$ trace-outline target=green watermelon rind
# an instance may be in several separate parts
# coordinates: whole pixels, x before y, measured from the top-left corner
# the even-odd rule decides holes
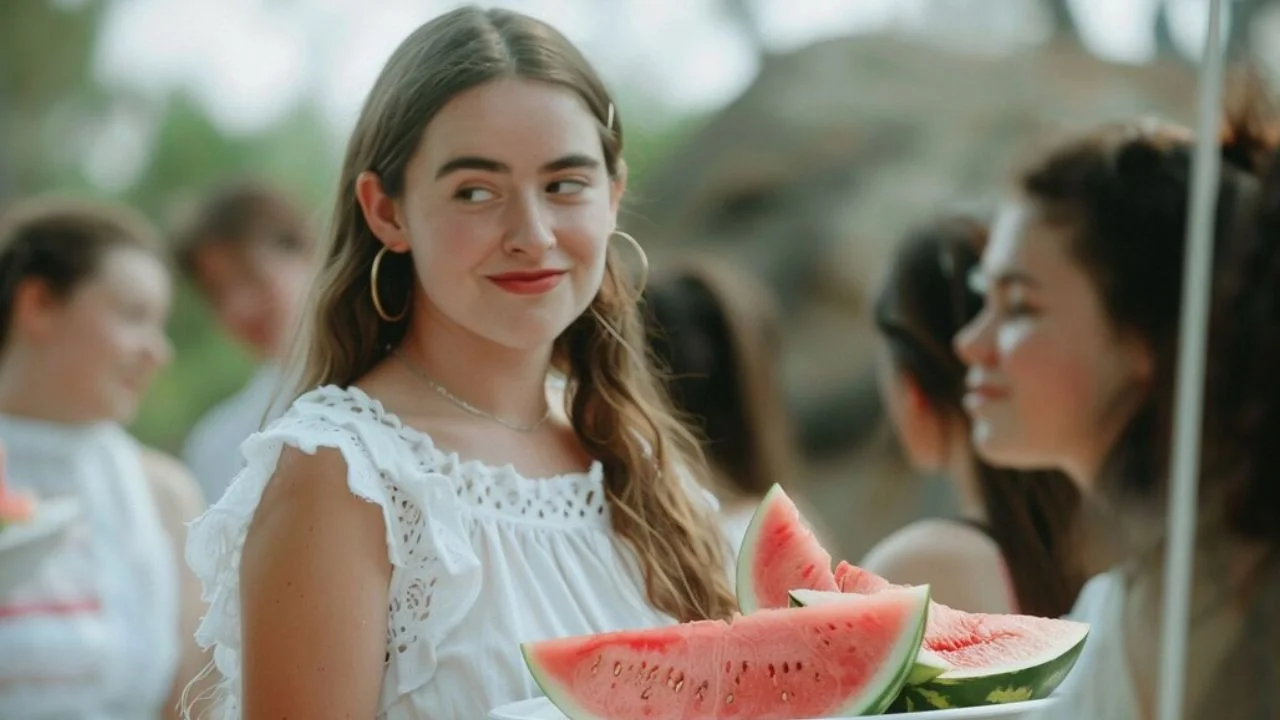
[[[1024,667],[987,669],[972,671],[959,669],[946,672],[926,682],[904,688],[901,700],[894,705],[905,704],[913,710],[927,710],[972,707],[1043,699],[1049,697],[1069,674],[1080,656],[1088,636],[1088,628],[1084,625],[1077,640],[1066,650],[1045,660],[1026,663]]]
[[[925,585],[889,591],[913,596],[912,601],[919,609],[909,632],[904,632],[881,663],[881,667],[862,689],[835,711],[834,715],[875,715],[884,713],[901,694],[912,670],[924,636],[930,602],[929,587]],[[543,671],[539,662],[532,652],[532,643],[522,643],[519,648],[533,678],[546,697],[570,720],[607,720],[589,712],[572,700],[572,691]],[[846,595],[853,602],[868,596]]]
[[[917,595],[915,599],[919,604],[918,615],[913,632],[903,634],[891,652],[883,661],[880,671],[866,685],[862,695],[869,695],[868,690],[877,686],[877,682],[885,683],[879,694],[864,703],[852,702],[840,708],[836,715],[854,716],[883,714],[894,702],[905,688],[907,680],[916,666],[916,658],[922,646],[927,623],[930,600],[930,586],[922,585],[890,591]]]
[[[754,564],[753,559],[756,554],[764,519],[772,507],[774,501],[780,494],[786,496],[780,484],[774,484],[758,504],[747,527],[740,544],[736,566],[735,589],[740,611],[744,614],[750,614],[760,609],[752,573]]]
[[[922,644],[909,672],[905,684],[909,686],[926,683],[953,669],[950,663],[923,647],[923,636],[921,637]],[[824,591],[796,590],[789,593],[791,607],[802,607],[815,601],[826,602],[840,602],[842,598],[858,594]],[[809,598],[809,602],[805,602],[805,598]]]

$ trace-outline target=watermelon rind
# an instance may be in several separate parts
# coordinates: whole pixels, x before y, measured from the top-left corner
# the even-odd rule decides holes
[[[736,570],[736,585],[735,589],[740,611],[745,615],[759,610],[753,573],[754,561],[765,517],[780,494],[785,496],[785,493],[779,484],[774,484],[765,495],[757,506],[748,525],[739,548]]]
[[[1072,623],[1063,627],[1064,634],[1054,648],[1035,658],[998,666],[975,669],[954,668],[946,660],[924,648],[918,653],[900,698],[892,704],[891,710],[901,712],[961,708],[1035,700],[1049,697],[1067,676],[1080,656],[1090,628],[1085,623]],[[789,592],[794,605],[810,605],[838,601],[845,593],[800,590]]]
[[[531,675],[545,696],[570,720],[607,720],[585,710],[571,699],[572,693],[560,683],[555,680],[542,670],[541,666],[531,654],[531,643],[522,643],[520,647],[522,655]]]
[[[951,664],[926,648],[921,647],[911,672],[906,682],[907,685],[920,685],[936,678],[953,668]]]
[[[1089,632],[1089,626],[1082,623],[1073,623],[1063,629],[1070,634],[1063,637],[1053,650],[1047,651],[1039,657],[1002,666],[977,669],[958,668],[944,673],[926,682],[904,688],[903,697],[914,710],[949,709],[1035,700],[1049,697],[1069,674],[1080,656]]]
[[[929,585],[921,585],[886,591],[914,596],[911,600],[919,605],[918,617],[911,630],[902,634],[890,653],[883,661],[880,670],[866,685],[863,693],[844,705],[836,715],[849,716],[876,715],[883,714],[901,694],[909,677],[914,670],[916,658],[920,651],[924,636],[930,603]],[[850,598],[860,596],[841,593],[822,593],[833,596],[831,602],[848,602]],[[820,591],[791,591],[792,600],[798,600],[794,596],[795,592],[807,593]]]
[[[944,659],[921,646],[917,655],[914,659],[906,680],[906,685],[919,685],[930,681],[953,669],[953,666]],[[840,602],[851,595],[849,593],[807,590],[789,590],[790,605],[797,607],[811,605],[818,605],[834,602]]]
[[[930,604],[929,587],[925,585],[897,589],[874,596],[840,594],[846,603],[864,602],[870,597],[879,597],[882,601],[889,594],[899,594],[910,607],[914,619],[908,623],[881,662],[878,670],[859,690],[831,714],[835,717],[842,717],[883,714],[901,695],[923,640]],[[544,671],[533,651],[535,643],[525,643],[520,645],[522,655],[531,675],[546,697],[570,720],[608,720],[586,710],[573,699],[573,691]]]

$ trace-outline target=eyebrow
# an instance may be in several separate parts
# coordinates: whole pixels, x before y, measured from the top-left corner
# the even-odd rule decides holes
[[[993,278],[989,277],[979,269],[975,269],[968,277],[968,284],[971,290],[981,294],[990,289],[1004,289],[1010,286],[1019,285],[1035,289],[1040,287],[1040,283],[1033,277],[1025,272],[1016,270],[1002,271]]]
[[[452,159],[441,165],[435,175],[436,179],[442,178],[451,173],[462,170],[477,170],[496,173],[511,173],[511,166],[493,159],[477,156],[461,156]],[[570,154],[544,164],[538,171],[543,174],[552,173],[573,168],[593,169],[599,167],[601,163],[593,157],[582,154]]]

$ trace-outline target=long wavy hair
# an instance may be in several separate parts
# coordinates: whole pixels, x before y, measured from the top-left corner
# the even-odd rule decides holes
[[[968,278],[978,265],[988,237],[987,224],[975,218],[957,214],[941,216],[911,231],[899,247],[887,281],[876,300],[874,320],[897,371],[911,377],[934,411],[944,417],[957,419],[968,427],[969,420],[963,407],[965,366],[952,347],[952,338],[981,311],[982,298],[969,287]],[[1077,531],[1082,502],[1080,492],[1066,475],[1057,471],[1022,471],[993,467],[971,453],[971,461],[988,528],[1008,568],[1019,612],[1055,618],[1070,611],[1087,577]]]
[[[1280,634],[1274,607],[1280,595],[1280,493],[1276,482],[1277,434],[1280,429],[1280,385],[1276,382],[1280,351],[1280,169],[1275,150],[1280,139],[1274,102],[1256,76],[1247,76],[1228,105],[1220,146],[1222,165],[1216,199],[1211,334],[1208,355],[1196,571],[1198,593],[1194,593],[1188,657],[1193,657],[1187,685],[1198,675],[1209,689],[1188,717],[1276,717],[1280,667],[1273,650]],[[1143,340],[1152,350],[1156,373],[1143,402],[1109,452],[1098,480],[1100,493],[1125,524],[1123,552],[1126,588],[1145,618],[1158,618],[1173,417],[1179,322],[1194,136],[1189,129],[1149,122],[1108,125],[1056,147],[1022,174],[1020,189],[1050,220],[1072,230],[1069,250],[1089,275],[1113,326]],[[1240,631],[1219,659],[1209,654],[1220,645],[1219,619],[1242,615]],[[1262,551],[1247,573],[1232,565],[1246,548]],[[1129,641],[1148,642],[1149,632],[1130,632]]]
[[[502,78],[520,78],[559,86],[573,91],[596,118],[608,173],[617,180],[621,171],[622,122],[604,86],[580,52],[555,29],[535,19],[507,10],[464,7],[437,17],[414,31],[391,55],[366,100],[346,150],[331,225],[300,346],[304,356],[298,393],[325,384],[350,386],[371,370],[402,340],[409,325],[409,315],[397,322],[382,321],[370,301],[371,263],[381,246],[367,225],[355,197],[356,177],[365,170],[376,173],[389,196],[402,197],[405,187],[405,171],[430,120],[453,98],[472,88]],[[728,581],[727,547],[706,507],[691,494],[707,469],[696,440],[678,420],[646,356],[643,328],[637,308],[638,293],[611,247],[602,286],[587,310],[554,341],[553,366],[566,377],[565,408],[581,445],[603,465],[612,529],[635,550],[652,606],[682,621],[727,617],[737,608]],[[380,274],[378,292],[385,298],[411,297],[416,281],[410,262],[388,260]]]

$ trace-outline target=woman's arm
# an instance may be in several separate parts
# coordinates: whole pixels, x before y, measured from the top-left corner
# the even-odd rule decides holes
[[[179,661],[173,684],[160,716],[166,720],[179,720],[182,716],[181,701],[187,685],[200,674],[209,661],[209,656],[201,650],[194,640],[194,635],[206,608],[201,599],[201,585],[185,562],[186,523],[197,517],[205,508],[202,493],[188,470],[174,458],[153,450],[144,450],[142,460],[162,525],[172,544],[174,561],[177,565],[179,609],[178,623]],[[212,684],[213,678],[207,676],[191,688],[190,698],[196,698]]]
[[[376,713],[385,661],[388,589],[391,574],[384,523],[379,506],[355,496],[348,490],[346,462],[337,450],[323,449],[313,456],[286,447],[250,526],[243,553],[240,577],[243,644],[243,720],[280,720],[284,718],[372,718]]]

